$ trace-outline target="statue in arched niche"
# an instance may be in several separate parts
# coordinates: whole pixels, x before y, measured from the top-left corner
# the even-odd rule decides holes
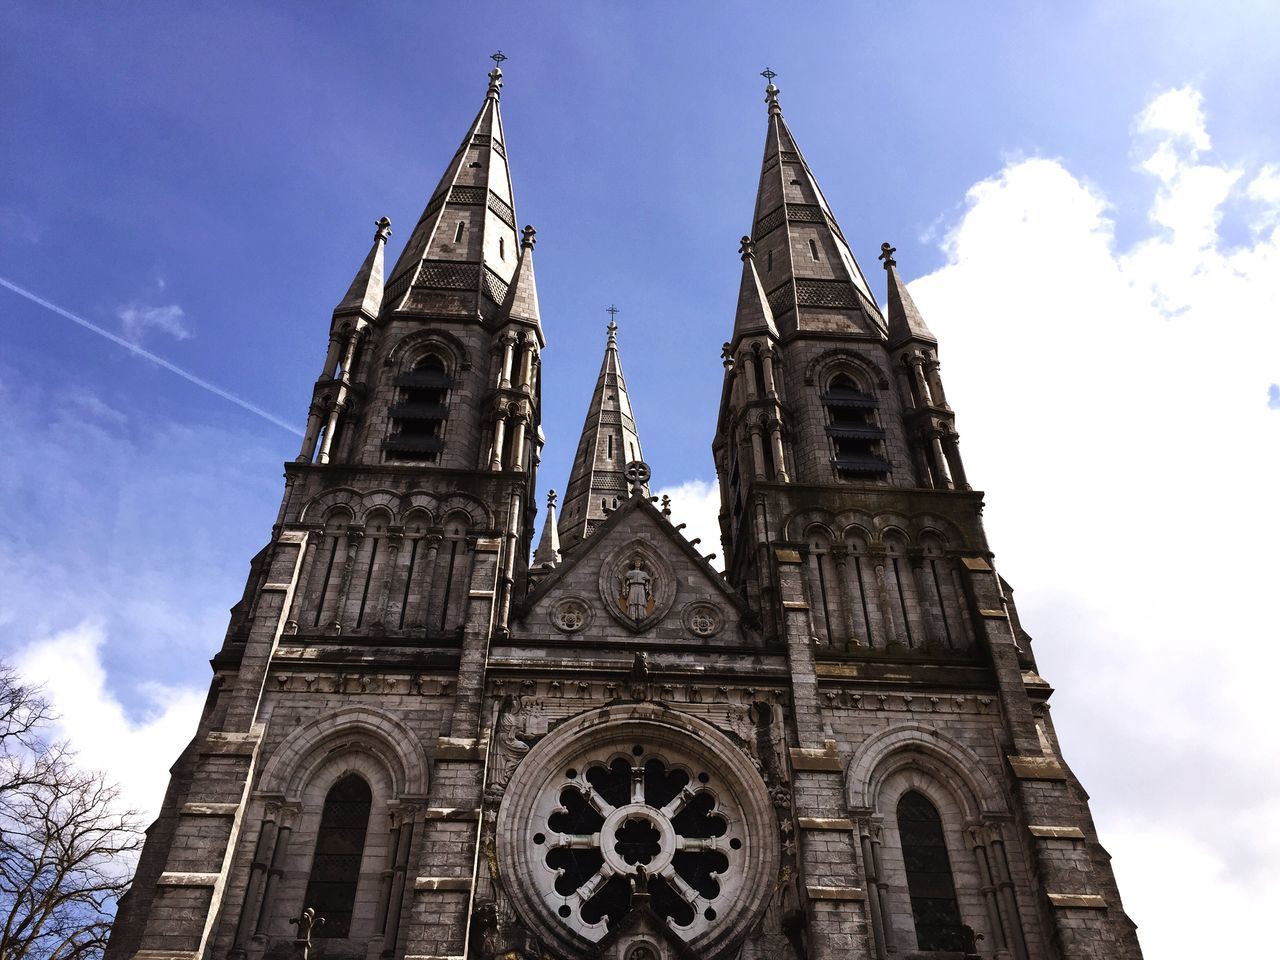
[[[643,568],[641,558],[637,557],[631,561],[629,569],[622,575],[623,587],[623,595],[628,616],[637,623],[643,620],[651,610],[653,576]]]

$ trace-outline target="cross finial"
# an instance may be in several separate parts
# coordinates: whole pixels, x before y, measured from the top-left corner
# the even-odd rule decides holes
[[[766,102],[768,106],[770,115],[780,115],[781,111],[778,99],[779,88],[772,81],[778,74],[767,67],[760,75],[767,79],[766,96]]]
[[[557,500],[557,492],[552,488],[548,493],[547,499],[549,511],[555,508]]]
[[[608,338],[608,344],[616,344],[616,335],[618,327],[616,323],[616,315],[620,312],[616,305],[610,305],[606,310],[610,315],[611,318],[607,326]]]
[[[391,220],[383,215],[374,225],[378,228],[375,236],[375,240],[380,240],[385,242],[391,233]]]
[[[488,73],[489,81],[489,85],[487,93],[488,98],[496,100],[500,97],[503,73],[500,66],[503,61],[508,59],[500,50],[494,54],[490,55],[490,59],[494,60],[496,66]]]
[[[897,249],[889,243],[884,241],[881,246],[881,253],[878,258],[883,261],[884,267],[887,271],[891,267],[896,266],[896,261],[893,256]]]
[[[749,236],[745,235],[741,238],[739,252],[743,261],[754,257],[754,240]]]
[[[612,305],[606,309],[606,313],[607,311],[611,316],[611,325],[613,325],[616,318],[616,314],[620,312],[616,305]]]

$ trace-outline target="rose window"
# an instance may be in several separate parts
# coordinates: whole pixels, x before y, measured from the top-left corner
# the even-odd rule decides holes
[[[729,881],[740,878],[743,845],[740,814],[730,797],[705,769],[673,762],[637,743],[627,755],[596,759],[562,769],[551,785],[532,840],[558,903],[556,913],[568,924],[594,939],[622,919],[630,909],[637,893],[648,893],[650,908],[688,937],[715,920]]]
[[[765,786],[747,753],[710,724],[650,702],[586,712],[561,724],[523,758],[507,784],[497,823],[499,866],[518,911],[565,955],[579,955],[642,904],[663,919],[674,934],[701,954],[711,956],[756,923],[768,898],[778,861],[776,817]]]

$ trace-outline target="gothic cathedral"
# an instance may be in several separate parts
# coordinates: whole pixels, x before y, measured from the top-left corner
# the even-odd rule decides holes
[[[546,342],[534,276],[535,230],[517,224],[496,68],[483,103],[388,275],[386,219],[334,315],[299,457],[287,465],[280,515],[233,611],[198,730],[178,761],[108,945],[107,960],[495,960],[887,960],[910,957],[1137,960],[1141,951],[1089,813],[1086,794],[1061,756],[1031,645],[982,531],[982,494],[970,488],[939,369],[938,348],[884,244],[887,304],[881,309],[768,85],[765,148],[750,235],[742,238],[738,306],[723,353],[723,385],[713,449],[720,484],[723,575],[652,496],[613,324],[563,500],[536,525],[535,474],[542,448],[540,354]]]

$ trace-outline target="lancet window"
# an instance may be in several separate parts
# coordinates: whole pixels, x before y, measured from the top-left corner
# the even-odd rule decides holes
[[[951,865],[940,815],[930,800],[918,791],[910,790],[900,798],[897,808],[897,821],[918,947],[922,951],[955,951],[972,952],[973,934],[962,922]]]
[[[350,774],[336,781],[326,797],[317,836],[315,852],[305,896],[305,904],[315,909],[327,921],[313,932],[313,937],[340,939],[349,936],[373,795],[368,783],[358,775]]]
[[[890,471],[890,465],[883,455],[885,432],[876,422],[876,413],[879,403],[874,396],[861,390],[850,376],[838,373],[831,381],[822,398],[827,417],[826,432],[832,443],[832,461],[836,474],[843,479],[878,478],[885,476]]]
[[[413,369],[396,377],[393,383],[398,390],[397,402],[389,410],[392,421],[391,435],[384,444],[388,461],[435,462],[444,446],[443,434],[448,413],[448,393],[454,384],[446,365],[439,356],[432,354],[419,361]]]

